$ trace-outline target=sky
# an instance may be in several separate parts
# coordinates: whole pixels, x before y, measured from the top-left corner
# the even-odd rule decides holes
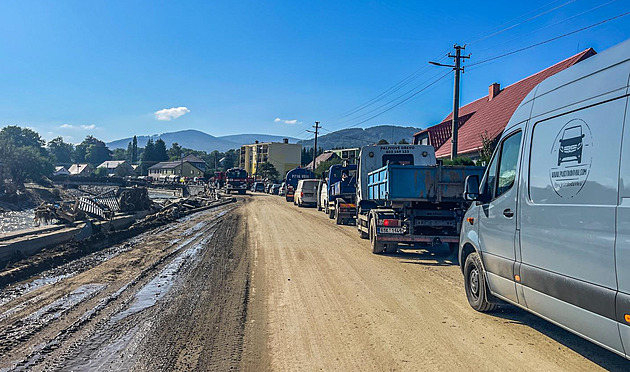
[[[452,110],[453,80],[452,72],[428,87],[449,69],[427,64],[430,60],[450,63],[445,57],[455,44],[466,44],[466,53],[472,53],[467,65],[544,41],[630,11],[630,1],[549,0],[515,1],[304,1],[273,0],[259,1],[212,0],[208,1],[2,1],[0,7],[0,126],[17,125],[37,130],[47,141],[59,135],[76,144],[89,134],[107,141],[138,135],[148,135],[193,128],[216,136],[245,133],[263,133],[310,139],[309,129],[317,119],[326,131],[386,124],[425,128],[440,121]],[[461,104],[465,104],[487,94],[491,82],[506,86],[590,47],[599,52],[630,38],[630,15],[467,70],[462,77]],[[342,115],[360,107],[410,75],[414,77],[408,84],[350,115]],[[397,107],[390,108],[417,91],[421,91]]]

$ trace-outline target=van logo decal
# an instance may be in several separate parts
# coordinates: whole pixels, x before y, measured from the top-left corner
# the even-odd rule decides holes
[[[549,172],[551,184],[555,191],[560,197],[567,198],[572,198],[578,194],[582,189],[589,175],[592,159],[593,144],[592,139],[592,134],[588,125],[582,119],[573,119],[562,127],[553,143],[551,154],[558,161],[555,161]]]

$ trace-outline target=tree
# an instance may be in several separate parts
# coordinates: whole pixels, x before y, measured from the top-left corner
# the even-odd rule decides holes
[[[98,177],[107,177],[108,175],[108,169],[104,167],[99,167],[94,171],[94,175]]]
[[[159,138],[155,141],[154,146],[154,148],[153,161],[160,162],[169,160],[169,156],[168,156],[165,142],[160,138]]]
[[[389,144],[387,140],[383,139],[382,139],[378,141],[377,144],[378,145],[385,145]]]
[[[259,176],[272,182],[277,182],[279,178],[279,173],[273,164],[269,163],[268,161],[257,166],[256,172],[256,176]]]
[[[0,178],[10,178],[13,184],[19,187],[23,187],[24,182],[29,180],[36,181],[44,176],[52,173],[54,169],[52,163],[48,157],[43,155],[38,147],[32,146],[17,146],[5,139],[0,139],[0,160],[2,158],[4,175]]]
[[[222,165],[223,170],[226,170],[234,167],[238,162],[240,152],[240,148],[239,150],[237,150],[232,149],[227,151],[224,155]]]
[[[486,131],[480,135],[482,142],[482,147],[479,151],[479,158],[478,163],[482,165],[487,165],[490,161],[493,153],[498,141],[498,137],[492,138],[489,135],[487,131]]]
[[[324,162],[322,162],[316,167],[315,172],[316,177],[321,178],[323,177],[323,174],[333,165],[340,164],[344,161],[340,158],[336,157],[332,159]]]
[[[98,165],[104,161],[111,159],[111,152],[104,142],[89,134],[75,149],[75,161],[79,163],[89,163],[93,165]]]
[[[22,128],[18,126],[8,126],[1,129],[0,132],[0,140],[7,141],[4,143],[10,143],[17,147],[32,147],[38,149],[42,155],[46,152],[44,148],[45,142],[38,133],[28,128]]]
[[[129,155],[129,151],[124,149],[123,149],[118,148],[113,150],[112,155],[112,160],[125,160],[129,161],[130,156]],[[128,150],[129,148],[131,146],[128,146]]]
[[[309,149],[303,147],[301,151],[301,165],[304,166],[308,164],[313,160],[312,153],[312,152],[308,150]]]
[[[157,163],[157,162],[153,160],[155,151],[154,143],[152,139],[149,139],[143,150],[141,158],[140,167],[141,173],[145,176],[148,172],[148,168]]]
[[[176,142],[174,142],[171,147],[167,152],[168,156],[171,161],[178,160],[182,157],[183,152],[182,147]]]
[[[132,141],[131,156],[130,154],[131,159],[130,159],[132,164],[136,164],[138,162],[139,156],[138,149],[137,138],[135,134]]]
[[[70,143],[65,143],[62,137],[57,137],[48,142],[47,146],[50,154],[53,158],[52,160],[57,164],[68,164],[72,163],[72,158],[74,150],[74,146]]]
[[[397,143],[400,144],[409,144],[409,142],[403,138],[404,139],[402,139]]]

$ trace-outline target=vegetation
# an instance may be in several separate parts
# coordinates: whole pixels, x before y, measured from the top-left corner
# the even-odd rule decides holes
[[[16,126],[8,126],[0,130],[0,158],[1,162],[0,171],[0,178],[3,180],[10,180],[12,185],[17,188],[23,188],[24,182],[29,181],[37,181],[46,175],[52,173],[53,169],[52,157],[44,146],[45,142],[38,133],[30,129]]]
[[[340,158],[337,157],[330,160],[321,163],[316,167],[315,172],[317,178],[323,178],[323,174],[333,165],[340,164],[344,161]]]
[[[265,179],[275,183],[278,181],[280,176],[278,171],[277,170],[274,165],[268,162],[266,162],[257,166],[256,172],[256,176],[259,176]]]
[[[394,143],[396,140],[404,138],[409,142],[415,132],[421,131],[419,128],[411,127],[405,127],[390,125],[380,125],[364,129],[360,128],[349,128],[322,135],[318,138],[318,145],[326,149],[331,149],[354,148],[376,143],[381,139],[385,139],[390,143]],[[312,140],[298,141],[298,143],[304,146],[312,146]]]
[[[313,148],[311,147],[302,147],[301,154],[301,166],[305,166],[312,162],[313,160]],[[319,148],[318,146],[317,156],[321,155],[324,151],[324,149],[320,146]]]
[[[65,143],[62,137],[57,137],[50,141],[49,141],[47,146],[53,161],[57,166],[62,164],[67,165],[72,163],[74,154],[74,146],[70,143]]]
[[[377,144],[378,145],[385,145],[389,144],[387,140],[383,139],[382,139],[378,141]]]
[[[482,140],[482,147],[479,151],[480,157],[477,164],[483,165],[487,165],[490,161],[498,140],[498,137],[494,138],[490,137],[487,131],[486,131],[480,135]]]
[[[460,156],[453,159],[444,159],[443,162],[444,165],[455,165],[474,166],[475,164],[476,163],[469,158],[464,156]]]

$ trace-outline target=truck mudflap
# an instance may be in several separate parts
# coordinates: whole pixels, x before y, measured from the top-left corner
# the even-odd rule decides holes
[[[407,235],[389,234],[385,235],[377,234],[377,241],[387,242],[410,243],[430,243],[434,244],[449,243],[459,243],[459,236],[440,236],[418,235]]]

